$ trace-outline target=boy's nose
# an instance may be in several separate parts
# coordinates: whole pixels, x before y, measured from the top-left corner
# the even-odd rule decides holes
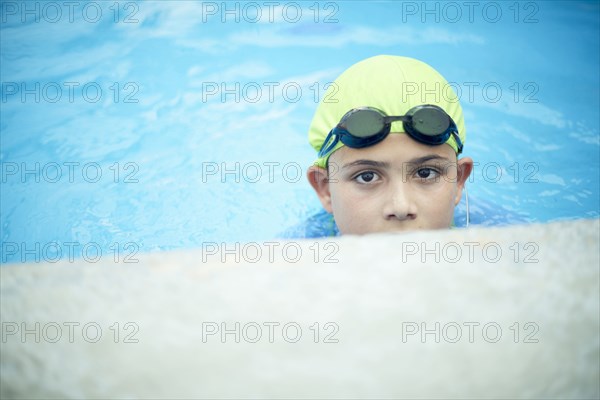
[[[417,214],[416,205],[411,199],[410,192],[407,184],[401,182],[390,187],[383,210],[383,215],[386,220],[390,220],[394,219],[399,220],[406,220],[415,219]]]

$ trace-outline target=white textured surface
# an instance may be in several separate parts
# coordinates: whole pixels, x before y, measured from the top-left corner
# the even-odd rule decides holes
[[[57,344],[42,339],[36,344],[33,336],[5,335],[1,350],[1,398],[161,397],[176,398],[252,397],[423,398],[599,398],[599,387],[599,219],[541,225],[385,235],[299,242],[303,253],[300,262],[269,261],[265,254],[261,262],[219,263],[214,255],[203,264],[201,250],[142,255],[138,264],[114,264],[108,261],[97,264],[19,265],[1,267],[1,317],[4,331],[10,323],[39,324],[77,322],[73,343],[69,343],[66,327]],[[202,342],[202,322],[226,322],[232,329],[236,321],[243,325],[253,321],[264,327],[262,339],[255,343],[211,336]],[[463,337],[455,344],[428,334],[424,344],[418,334],[401,340],[407,322],[426,323],[428,328],[455,322],[463,327]],[[456,242],[466,253],[465,241],[474,243],[474,260],[465,253],[458,263],[447,262],[454,254],[429,255],[425,263],[407,253],[412,243],[428,242],[428,249]],[[273,344],[269,342],[265,322],[298,323],[304,331],[298,343],[288,343],[276,326]],[[321,249],[320,262],[327,242],[339,246],[336,263],[312,262],[315,241]],[[80,329],[87,322],[96,322],[104,331],[97,344],[84,341]],[[502,337],[495,343],[487,343],[480,328],[491,321],[502,328]],[[495,263],[485,261],[481,250],[487,242],[500,247],[503,253]],[[325,322],[336,323],[338,343],[323,343]],[[123,343],[125,322],[137,323],[136,343]],[[527,321],[540,328],[532,337],[538,343],[524,343]],[[115,321],[121,324],[119,343],[115,343],[110,327]],[[315,343],[309,325],[320,322],[319,343]],[[476,322],[472,344],[464,322]],[[519,322],[519,340],[514,341],[514,322]],[[537,248],[530,264],[522,261]],[[514,243],[520,248],[516,263]],[[448,338],[454,337],[454,330],[446,332]],[[485,337],[494,338],[494,329]],[[491,246],[488,257],[495,257]]]

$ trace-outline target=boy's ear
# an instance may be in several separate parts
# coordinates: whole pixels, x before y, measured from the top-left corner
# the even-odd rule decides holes
[[[457,205],[460,201],[465,184],[472,171],[473,167],[473,160],[469,157],[465,157],[457,161],[457,192],[455,200],[455,205]]]
[[[315,191],[322,205],[327,212],[332,213],[331,201],[331,197],[329,185],[328,173],[326,169],[319,167],[315,166],[311,166],[307,172],[307,177],[309,182]]]

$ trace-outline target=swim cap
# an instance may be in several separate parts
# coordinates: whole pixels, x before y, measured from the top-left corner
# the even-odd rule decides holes
[[[440,106],[453,119],[457,126],[459,137],[464,145],[466,137],[463,115],[459,100],[453,89],[439,73],[426,63],[412,58],[386,55],[380,55],[363,60],[353,65],[345,71],[329,86],[316,110],[309,131],[309,142],[316,151],[320,150],[327,135],[348,111],[354,108],[367,106],[377,108],[391,116],[405,115],[407,111],[418,105],[429,104]],[[391,132],[405,132],[401,121],[392,122]],[[327,156],[317,159],[314,164],[325,169],[331,151]],[[457,145],[452,135],[446,143],[457,152]],[[334,150],[341,148],[344,144],[339,141]]]

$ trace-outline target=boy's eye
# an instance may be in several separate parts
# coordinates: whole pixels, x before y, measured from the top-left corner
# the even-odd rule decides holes
[[[417,177],[421,179],[431,179],[435,178],[439,176],[439,172],[432,168],[419,168],[416,173]]]
[[[371,171],[367,171],[359,174],[354,178],[358,183],[360,183],[364,184],[373,182],[378,180],[380,176],[376,173]]]

